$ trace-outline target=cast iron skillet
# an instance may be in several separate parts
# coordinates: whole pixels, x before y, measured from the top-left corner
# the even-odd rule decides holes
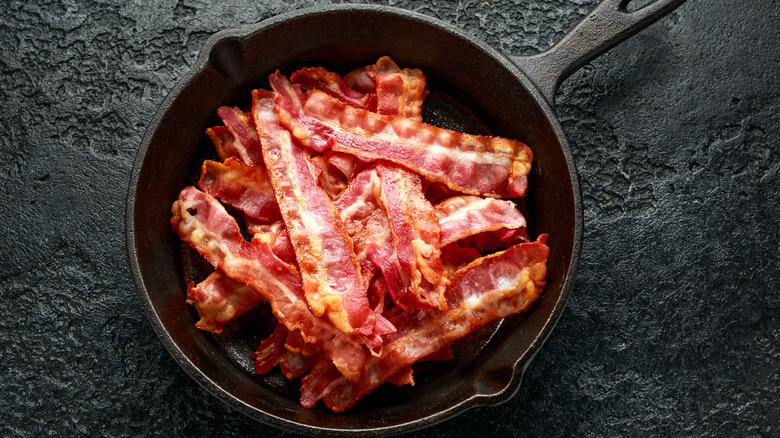
[[[543,53],[528,57],[507,56],[451,25],[429,17],[390,7],[367,5],[346,5],[312,8],[281,15],[244,28],[221,31],[207,40],[194,67],[175,86],[155,114],[142,141],[131,176],[126,211],[126,240],[132,275],[149,320],[169,352],[197,382],[232,407],[256,419],[284,429],[318,435],[330,434],[376,436],[409,431],[437,423],[474,406],[502,403],[512,397],[519,387],[523,372],[556,323],[572,288],[581,249],[583,225],[580,187],[569,146],[551,105],[558,86],[567,76],[588,61],[657,20],[684,2],[680,0],[658,0],[630,13],[627,0],[604,0],[555,46]],[[216,337],[195,329],[196,316],[184,301],[186,282],[202,274],[170,227],[170,206],[184,186],[192,184],[201,161],[213,151],[203,131],[216,123],[216,108],[222,105],[246,105],[252,88],[267,87],[267,76],[278,67],[285,74],[304,66],[323,66],[340,72],[371,63],[388,54],[400,65],[419,68],[428,76],[430,87],[469,107],[489,132],[526,142],[535,153],[525,204],[531,236],[549,232],[548,283],[541,298],[528,313],[492,325],[457,344],[455,361],[424,367],[415,374],[416,386],[400,388],[385,385],[343,414],[335,414],[320,405],[311,410],[299,407],[297,388],[278,375],[260,376],[253,374],[249,356],[265,334],[262,330],[239,330]],[[442,105],[442,119],[469,129],[468,117]]]

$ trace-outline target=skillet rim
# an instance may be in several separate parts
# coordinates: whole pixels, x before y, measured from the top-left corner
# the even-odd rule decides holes
[[[317,435],[368,436],[383,436],[414,431],[436,424],[474,407],[500,404],[512,398],[519,389],[525,371],[558,322],[573,288],[581,255],[583,232],[582,198],[578,175],[571,150],[559,120],[554,110],[531,80],[507,54],[502,53],[475,36],[439,19],[415,12],[390,6],[365,4],[342,4],[309,7],[283,13],[243,27],[221,30],[207,39],[193,65],[170,90],[153,115],[142,139],[131,170],[126,202],[125,227],[127,257],[136,291],[148,320],[164,346],[186,373],[211,394],[243,414],[262,422],[285,430]],[[506,68],[534,99],[546,117],[556,136],[567,165],[572,189],[574,213],[574,232],[572,246],[572,254],[559,297],[541,329],[524,354],[514,361],[512,376],[508,385],[495,393],[487,394],[476,392],[466,399],[432,415],[411,421],[383,427],[359,429],[333,429],[298,423],[258,409],[242,401],[210,379],[183,353],[165,328],[152,302],[141,274],[135,242],[135,207],[139,178],[152,139],[166,113],[192,79],[208,67],[212,49],[220,42],[228,38],[245,39],[289,21],[312,15],[322,15],[350,11],[355,11],[394,15],[413,20],[463,39],[485,52]]]

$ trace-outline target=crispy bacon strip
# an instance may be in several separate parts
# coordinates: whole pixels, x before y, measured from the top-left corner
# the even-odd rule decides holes
[[[280,213],[268,175],[264,168],[257,166],[246,166],[234,157],[230,157],[223,163],[207,160],[203,162],[201,175],[198,185],[202,190],[210,195],[218,198],[225,203],[242,210],[245,214],[261,221],[270,222],[275,222],[281,219]]]
[[[350,407],[361,398],[410,364],[434,353],[453,342],[493,321],[525,310],[539,297],[545,284],[546,262],[549,250],[545,244],[546,236],[541,236],[536,242],[517,245],[505,251],[479,259],[455,274],[447,294],[448,308],[446,312],[433,309],[423,310],[407,310],[397,315],[393,320],[399,331],[386,337],[382,355],[370,359],[363,374],[358,381],[352,382],[338,376],[324,366],[313,378],[317,384],[302,386],[301,404],[311,406],[322,396],[330,409],[340,412]]]
[[[271,370],[280,360],[287,351],[285,348],[285,341],[290,331],[282,324],[278,322],[272,335],[262,341],[256,352],[251,355],[255,358],[254,367],[257,374],[264,374]]]
[[[393,239],[387,214],[383,209],[380,208],[373,211],[365,222],[364,226],[355,233],[352,238],[354,245],[354,250],[360,266],[364,283],[367,288],[371,280],[377,272],[378,268],[372,261],[369,255],[370,250],[374,245],[382,248],[387,252],[392,252],[393,248]]]
[[[172,206],[172,228],[180,235],[181,239],[189,244],[216,268],[234,280],[248,284],[267,299],[276,318],[290,330],[300,330],[306,341],[325,350],[341,374],[353,380],[359,377],[369,353],[362,345],[371,343],[363,336],[344,334],[325,319],[314,316],[308,307],[299,274],[295,269],[275,256],[267,243],[258,241],[248,242],[243,239],[238,225],[217,200],[193,187],[187,187],[180,193],[179,198]]]
[[[254,126],[251,114],[243,113],[239,108],[221,107],[216,111],[226,126],[217,126],[207,129],[206,133],[214,142],[218,155],[223,161],[231,157],[235,157],[245,164],[258,166],[263,164],[259,141]]]
[[[367,336],[373,334],[376,318],[370,309],[358,262],[352,248],[352,243],[342,222],[337,209],[327,194],[317,184],[307,150],[296,143],[288,132],[280,127],[277,116],[273,110],[273,93],[257,89],[253,94],[253,111],[256,125],[261,136],[263,154],[283,217],[300,266],[307,300],[312,311],[316,316],[326,315],[336,328],[347,334],[359,332]],[[372,352],[381,346],[381,339],[376,335],[373,339]]]
[[[368,66],[366,66],[351,71],[344,76],[344,83],[350,88],[356,91],[366,94],[371,93],[375,93],[376,88],[376,84],[372,76],[367,72]]]
[[[446,269],[451,274],[464,267],[483,256],[478,250],[472,247],[462,247],[456,242],[442,247],[442,262]]]
[[[376,107],[376,98],[370,94],[364,94],[348,87],[340,76],[336,73],[330,72],[321,67],[307,67],[293,73],[290,77],[291,82],[299,85],[305,89],[311,90],[315,89],[320,90],[356,108],[365,108],[372,109]]]
[[[188,285],[187,294],[187,303],[196,306],[200,319],[196,324],[197,328],[219,334],[223,331],[225,325],[231,322],[252,308],[266,300],[250,286],[237,282],[218,272],[214,272],[196,286],[193,281]]]
[[[353,155],[343,153],[330,150],[321,155],[327,160],[327,162],[331,165],[341,171],[348,182],[352,181],[356,175],[367,166],[359,160]]]
[[[305,375],[312,367],[317,357],[307,356],[299,352],[295,352],[287,350],[281,357],[279,361],[280,369],[283,375],[288,379],[293,379]]]
[[[487,231],[494,231],[504,229],[525,229],[526,221],[524,217],[511,201],[473,196],[459,196],[450,198],[434,207],[438,218],[438,222],[441,230],[441,245],[443,246],[469,236]]]
[[[531,168],[532,153],[526,145],[517,141],[496,137],[476,136],[443,129],[406,119],[374,113],[349,106],[317,90],[312,91],[304,101],[295,90],[282,76],[277,73],[270,77],[272,86],[279,93],[276,109],[282,122],[301,143],[321,152],[329,148],[356,155],[365,160],[389,160],[421,174],[430,180],[442,182],[452,189],[470,194],[498,197],[523,197],[527,188],[527,175]]]
[[[524,229],[513,230],[517,231],[517,235],[513,235],[508,239],[501,239],[502,230],[483,232],[465,237],[458,242],[461,246],[474,248],[484,255],[499,250],[503,250],[519,243],[527,243],[529,240]]]
[[[377,104],[377,113],[388,115],[395,115],[422,122],[422,108],[424,99],[427,94],[426,87],[426,78],[420,69],[401,69],[390,57],[384,56],[378,60],[376,64],[366,68],[367,73],[372,76],[375,81]]]
[[[336,167],[331,164],[324,155],[311,157],[311,161],[320,187],[328,194],[330,198],[335,198],[345,190],[347,186],[347,180],[343,173]]]
[[[333,201],[347,230],[350,235],[354,235],[357,231],[364,227],[366,221],[369,217],[379,206],[379,192],[381,185],[378,174],[375,167],[371,167],[359,173],[348,186],[346,190],[338,197]]]
[[[388,284],[394,301],[403,308],[424,308],[433,307],[446,309],[444,291],[448,283],[447,274],[440,260],[440,232],[436,215],[431,205],[424,197],[420,176],[390,163],[379,163],[377,168],[381,181],[381,202],[387,213],[392,234],[394,254],[404,278],[404,291],[394,291],[395,287]],[[383,273],[388,280],[388,274],[383,268]]]

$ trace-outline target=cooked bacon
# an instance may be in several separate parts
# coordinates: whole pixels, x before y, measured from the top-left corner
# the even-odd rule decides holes
[[[283,375],[288,379],[293,379],[305,375],[312,367],[317,357],[304,355],[303,353],[290,351],[288,349],[281,357],[279,361],[280,369]]]
[[[262,341],[256,352],[251,355],[255,358],[254,366],[255,372],[259,374],[264,374],[271,370],[280,360],[287,351],[285,348],[285,341],[290,331],[282,323],[277,323],[274,332],[269,337]]]
[[[387,215],[384,209],[375,209],[365,222],[364,226],[355,233],[352,237],[355,252],[361,271],[364,283],[368,287],[371,280],[376,273],[378,268],[371,260],[369,256],[369,248],[373,245],[378,246],[391,253],[393,249],[393,240]]]
[[[368,72],[366,67],[362,67],[351,71],[344,76],[344,81],[349,88],[364,94],[375,93],[376,88],[376,84],[374,80]]]
[[[434,207],[438,218],[438,222],[441,230],[441,245],[443,246],[469,236],[487,231],[493,231],[505,229],[525,229],[526,221],[524,217],[511,201],[473,196],[459,196],[450,198]]]
[[[394,301],[403,308],[423,308],[434,307],[446,309],[444,291],[448,283],[447,274],[440,260],[440,232],[437,219],[433,208],[423,195],[420,176],[390,163],[381,163],[376,166],[381,182],[381,202],[388,216],[393,242],[394,255],[400,268],[404,283],[403,291],[396,291],[388,284]],[[383,273],[388,280],[387,274],[383,268]]]
[[[476,249],[472,247],[462,247],[456,242],[442,247],[442,252],[441,259],[443,264],[449,273],[452,274],[456,271],[466,266],[478,258],[482,257],[482,254]]]
[[[549,250],[545,244],[546,236],[541,236],[536,242],[517,245],[505,251],[485,257],[456,272],[447,294],[448,310],[406,310],[392,319],[399,331],[386,337],[382,355],[369,360],[359,380],[352,382],[337,375],[323,366],[313,378],[317,380],[316,385],[303,385],[301,399],[312,406],[320,396],[331,410],[340,412],[353,405],[356,401],[411,364],[438,351],[453,342],[493,321],[525,310],[539,297],[545,284],[546,262]]]
[[[262,164],[262,157],[258,138],[251,115],[243,112],[239,108],[223,107],[218,108],[217,112],[226,126],[217,126],[207,129],[206,133],[214,142],[218,155],[223,161],[231,157],[237,158],[245,164],[258,166]]]
[[[223,202],[241,210],[250,217],[266,222],[275,222],[281,219],[280,213],[268,175],[263,167],[244,165],[234,157],[230,157],[223,163],[208,160],[204,161],[198,186],[205,192],[212,196],[217,197]]]
[[[368,288],[368,296],[370,305],[375,313],[383,314],[386,306],[385,297],[387,294],[387,288],[381,273],[377,273],[371,279]]]
[[[330,164],[341,171],[348,183],[352,181],[357,174],[367,167],[366,163],[361,162],[358,158],[352,155],[331,150],[329,150],[322,155],[327,161]]]
[[[219,334],[223,331],[225,325],[231,322],[252,308],[266,300],[250,286],[237,282],[218,272],[214,272],[196,286],[193,281],[188,285],[187,294],[187,302],[196,306],[200,319],[195,326],[200,329]]]
[[[364,94],[348,87],[340,76],[336,73],[330,72],[321,67],[307,67],[293,73],[290,77],[291,82],[297,84],[306,89],[310,90],[315,89],[320,90],[354,107],[372,109],[376,107],[376,98],[370,94]]]
[[[372,76],[375,81],[377,104],[377,113],[388,115],[396,115],[420,122],[422,121],[422,108],[424,99],[427,94],[426,87],[426,79],[421,70],[417,69],[400,68],[390,57],[384,56],[378,60],[376,64],[366,68],[367,73]]]
[[[327,360],[318,359],[312,367],[308,375],[301,379],[301,386],[300,390],[301,394],[300,401],[302,407],[309,408],[313,407],[318,400],[323,397],[326,390],[337,380],[342,377],[337,369]]]
[[[293,247],[283,221],[280,219],[275,222],[269,223],[258,221],[250,217],[246,217],[246,226],[247,230],[252,236],[251,240],[266,243],[271,246],[272,250],[277,257],[283,261],[298,268]]]
[[[517,235],[513,236],[509,239],[501,239],[502,230],[484,232],[465,237],[459,241],[461,246],[475,248],[482,254],[487,254],[499,250],[503,250],[520,243],[527,243],[529,240],[524,229],[516,229]]]
[[[301,143],[321,152],[331,147],[335,150],[356,155],[365,160],[389,160],[421,174],[431,180],[444,183],[451,189],[470,194],[498,197],[517,197],[524,196],[533,154],[527,146],[517,141],[496,137],[476,136],[443,129],[406,119],[374,113],[349,106],[317,90],[310,92],[303,105],[302,94],[277,73],[271,76],[271,84],[278,93],[276,109],[282,122]]]
[[[267,299],[276,318],[290,330],[299,329],[307,341],[325,350],[340,372],[349,379],[356,379],[362,371],[365,361],[369,354],[362,345],[372,345],[376,342],[363,336],[343,334],[326,319],[314,316],[307,304],[300,276],[296,269],[277,258],[267,243],[258,241],[248,242],[244,240],[237,223],[216,199],[192,187],[187,187],[180,193],[179,198],[172,206],[172,229],[216,268],[234,280],[250,285]]]
[[[315,169],[315,173],[317,175],[317,180],[320,186],[331,198],[335,198],[345,190],[347,186],[347,180],[343,173],[336,167],[331,164],[324,155],[311,157],[311,162]]]
[[[411,365],[407,365],[399,370],[394,374],[387,379],[386,382],[399,386],[410,385],[414,385],[413,372]]]
[[[336,207],[348,233],[353,235],[364,226],[366,221],[369,217],[379,206],[378,202],[379,192],[381,185],[378,174],[374,166],[364,170],[357,175],[348,186],[346,190],[338,197],[333,201]]]
[[[271,246],[272,250],[277,257],[290,264],[297,266],[294,249],[286,229],[282,229],[279,233]]]
[[[319,354],[322,350],[314,344],[307,343],[303,335],[300,330],[293,330],[288,335],[284,345],[286,349],[292,352],[299,353],[309,356],[313,356]]]
[[[274,244],[277,238],[284,228],[284,224],[280,217],[278,221],[269,223],[255,219],[249,216],[245,216],[245,223],[248,233],[252,235],[252,240],[264,242],[270,245]]]
[[[329,197],[317,184],[307,150],[296,143],[288,131],[281,128],[273,108],[272,93],[257,89],[253,94],[253,111],[256,125],[261,136],[263,154],[282,214],[300,267],[307,300],[315,316],[326,315],[336,328],[347,334],[359,332],[367,336],[374,334],[375,316],[370,309],[357,258],[353,251],[352,242],[343,224],[337,209]],[[381,345],[381,338],[373,337],[374,344],[370,347],[374,353]]]
[[[451,344],[443,347],[437,351],[428,355],[424,357],[419,360],[421,362],[442,361],[446,361],[453,360],[454,356],[451,348]]]
[[[423,189],[426,199],[428,199],[431,204],[435,205],[440,203],[451,197],[461,195],[461,193],[455,192],[449,189],[445,184],[437,182],[432,182],[426,179],[423,182]]]

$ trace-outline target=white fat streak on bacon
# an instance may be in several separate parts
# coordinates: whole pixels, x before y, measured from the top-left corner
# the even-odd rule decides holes
[[[214,272],[196,286],[194,282],[190,282],[187,292],[187,303],[196,306],[200,319],[196,324],[197,328],[219,334],[223,331],[225,325],[231,322],[252,308],[266,300],[250,286],[233,280],[219,272]]]
[[[324,398],[328,407],[337,412],[347,409],[360,399],[409,365],[437,352],[442,348],[493,321],[525,310],[539,297],[545,284],[546,260],[550,249],[544,244],[546,236],[542,236],[537,242],[517,245],[505,251],[482,258],[455,273],[447,295],[448,310],[406,310],[391,320],[399,328],[397,333],[386,336],[382,356],[369,359],[359,380],[352,382],[338,376],[328,369],[317,370],[316,385],[303,385],[301,399],[311,406],[320,398]]]
[[[523,196],[527,187],[527,174],[530,170],[532,154],[529,148],[521,142],[497,137],[476,136],[447,130],[404,118],[378,114],[349,106],[315,89],[308,96],[303,107],[295,104],[301,99],[288,99],[285,93],[277,103],[281,122],[305,145],[319,151],[323,151],[331,147],[335,150],[356,155],[365,160],[383,159],[394,162],[423,175],[430,180],[442,182],[452,189],[465,193],[495,197]]]
[[[504,229],[517,229],[526,227],[526,221],[524,217],[511,201],[473,196],[457,196],[448,199],[436,205],[435,208],[441,232],[441,245],[444,246],[463,238],[483,232]]]
[[[192,187],[186,187],[180,194],[179,198],[172,206],[172,228],[186,242],[202,255],[217,269],[234,280],[250,285],[268,301],[276,318],[290,330],[300,330],[306,341],[325,350],[341,374],[353,380],[359,377],[369,353],[362,345],[370,342],[363,336],[344,334],[333,326],[327,319],[314,316],[308,306],[303,289],[300,275],[294,267],[285,263],[275,256],[267,243],[257,241],[249,242],[245,241],[236,222],[216,199]]]
[[[381,182],[381,193],[380,200],[388,216],[393,242],[393,256],[397,261],[406,281],[403,292],[399,295],[398,291],[392,295],[400,307],[426,308],[430,307],[445,308],[444,292],[448,284],[447,273],[440,260],[440,232],[437,219],[432,206],[424,197],[420,176],[391,163],[379,163],[377,167]]]
[[[288,131],[280,127],[276,114],[273,110],[273,93],[257,89],[253,94],[253,112],[257,128],[261,138],[263,154],[280,209],[301,270],[305,292],[310,307],[316,316],[326,315],[336,328],[345,333],[361,332],[367,336],[373,332],[375,317],[369,308],[365,285],[362,280],[360,268],[352,247],[352,243],[335,206],[326,192],[319,187],[307,150],[295,142]]]
[[[239,209],[249,216],[264,222],[278,222],[281,218],[274,192],[266,171],[263,167],[245,165],[235,158],[231,157],[221,163],[209,160],[204,161],[198,186],[205,192],[219,199],[223,202]]]
[[[214,143],[219,156],[223,161],[233,156],[248,165],[262,165],[262,159],[259,142],[251,115],[243,112],[239,108],[221,107],[216,110],[226,126],[217,126],[207,129],[206,133]]]

